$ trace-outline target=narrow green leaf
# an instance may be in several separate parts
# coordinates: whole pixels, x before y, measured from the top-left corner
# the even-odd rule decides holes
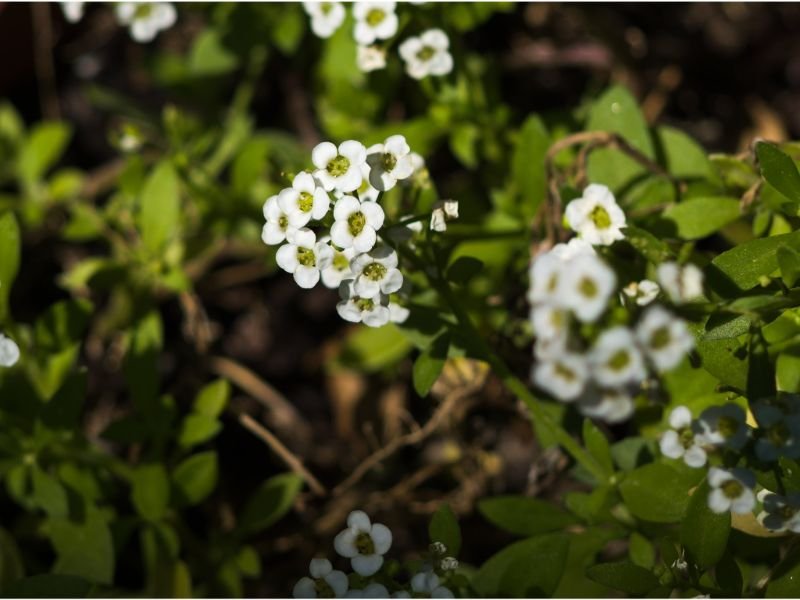
[[[69,140],[71,134],[69,125],[59,122],[43,122],[35,127],[22,145],[18,159],[18,173],[23,182],[30,185],[41,179],[49,168],[60,158]]]
[[[530,115],[523,124],[518,135],[512,159],[512,180],[521,199],[522,210],[524,215],[533,216],[545,198],[546,192],[545,156],[551,144],[551,139],[546,127],[538,115]]]
[[[760,141],[756,146],[756,153],[763,178],[791,202],[800,203],[800,175],[793,160],[779,149],[776,145]]]
[[[449,334],[445,333],[436,338],[431,345],[420,354],[414,363],[412,373],[413,384],[416,392],[421,396],[426,396],[439,376],[444,366],[448,353],[450,342]]]
[[[145,464],[136,468],[132,476],[132,501],[138,513],[143,517],[149,520],[155,521],[161,518],[166,513],[170,497],[170,489],[169,480],[165,468],[160,464]]]
[[[209,451],[193,455],[181,462],[176,468],[173,474],[173,481],[178,498],[184,505],[195,505],[204,500],[215,488],[218,475],[218,461],[216,452]]]
[[[256,533],[268,527],[281,518],[290,510],[296,496],[303,487],[303,479],[293,473],[285,473],[268,479],[254,492],[245,505],[238,525],[241,530],[249,534]]]
[[[686,549],[690,560],[702,570],[706,569],[716,564],[724,555],[729,537],[731,520],[730,513],[716,514],[708,506],[708,496],[711,489],[705,480],[694,492],[689,502],[685,516],[681,524],[680,534],[681,542]]]
[[[429,524],[429,535],[432,542],[441,542],[447,549],[447,555],[457,557],[461,546],[461,531],[456,517],[451,508],[448,504],[443,503],[434,514]]]
[[[631,562],[640,567],[650,570],[655,565],[656,555],[656,551],[654,545],[646,538],[637,532],[633,532],[629,538],[628,552]]]
[[[182,422],[178,435],[178,443],[183,448],[189,448],[196,445],[201,444],[215,437],[222,430],[222,425],[220,421],[215,418],[202,414],[193,413],[186,416]]]
[[[796,250],[800,248],[800,231],[750,241],[739,245],[718,255],[705,270],[709,282],[716,291],[726,297],[736,296],[742,291],[751,289],[760,283],[761,278],[771,274],[778,269],[777,250],[783,246],[788,246]]]
[[[19,270],[21,249],[20,234],[19,226],[12,212],[6,212],[0,216],[0,323],[4,322],[9,312],[8,302],[13,283]]]
[[[613,461],[610,446],[607,438],[591,420],[587,418],[583,422],[583,437],[584,443],[588,451],[597,461],[601,465],[608,475],[612,475],[614,471]]]
[[[161,162],[152,172],[142,189],[140,202],[139,225],[144,246],[155,254],[161,252],[168,241],[176,236],[180,220],[180,199],[178,178],[171,164],[167,162]]]

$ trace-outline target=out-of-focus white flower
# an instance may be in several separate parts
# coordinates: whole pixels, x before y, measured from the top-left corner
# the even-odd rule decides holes
[[[628,297],[632,299],[640,306],[646,306],[656,299],[660,289],[659,284],[647,279],[637,282],[632,282],[623,288],[623,293]]]
[[[565,216],[569,225],[581,238],[594,245],[610,245],[615,241],[625,237],[621,230],[626,226],[625,216],[608,187],[598,184],[591,184],[585,188],[582,197],[571,201],[566,207]]]
[[[64,16],[69,23],[77,23],[83,18],[85,10],[85,2],[79,1],[64,1],[59,3]]]
[[[552,253],[548,252],[537,256],[532,263],[529,270],[530,285],[528,292],[528,299],[531,304],[547,303],[559,307],[565,307],[561,290],[561,286],[564,268],[564,262]]]
[[[353,15],[355,20],[354,37],[357,43],[361,45],[371,45],[377,40],[385,40],[394,36],[398,28],[398,18],[395,12],[396,2],[367,2],[357,2],[353,6]]]
[[[659,282],[672,301],[677,304],[691,301],[702,297],[704,276],[702,271],[694,264],[679,265],[674,262],[665,262],[658,266],[657,273]]]
[[[173,4],[168,2],[124,2],[116,5],[116,13],[118,22],[122,25],[128,26],[132,38],[136,41],[142,43],[152,41],[160,31],[165,30],[173,26],[177,19],[177,12]]]
[[[439,578],[434,572],[426,571],[417,574],[413,576],[410,583],[414,598],[454,598],[453,593],[447,588],[441,585]]]
[[[389,319],[391,323],[401,324],[405,322],[408,318],[410,314],[409,309],[399,304],[392,302],[388,303],[389,315]]]
[[[371,327],[380,327],[390,322],[391,314],[389,307],[388,297],[381,294],[368,298],[356,295],[353,280],[345,280],[340,284],[339,291],[341,300],[337,305],[337,311],[341,318],[347,321],[355,323],[362,323]]]
[[[697,421],[701,436],[705,444],[721,447],[725,447],[738,451],[743,448],[749,438],[749,429],[746,423],[746,415],[744,410],[736,404],[730,403],[720,406],[712,406],[703,411]]]
[[[643,357],[636,345],[633,333],[624,326],[618,326],[606,330],[600,335],[590,352],[589,359],[594,379],[603,386],[610,387],[619,387],[629,384],[638,384],[646,378],[647,372]]]
[[[362,166],[366,161],[366,148],[359,142],[352,140],[348,140],[337,146],[330,142],[323,142],[317,145],[312,151],[312,162],[318,168],[313,174],[326,191],[338,190],[347,193],[357,190],[362,185]]]
[[[394,250],[384,245],[378,245],[369,252],[355,256],[351,263],[351,268],[354,278],[354,289],[357,295],[364,297],[373,297],[381,293],[388,295],[398,291],[402,287],[403,277],[398,267],[398,256]]]
[[[790,492],[785,496],[773,493],[765,489],[758,493],[757,498],[763,505],[763,510],[757,517],[758,521],[766,528],[772,531],[779,532],[789,531],[800,534],[800,492]]]
[[[755,454],[759,460],[770,462],[778,461],[781,456],[795,459],[800,457],[800,415],[792,414],[786,414],[780,407],[762,402],[757,402],[750,407],[759,426],[754,432],[757,437],[755,444]]]
[[[431,217],[430,228],[432,231],[443,232],[447,230],[447,222],[458,218],[459,214],[458,209],[458,202],[454,200],[445,200],[437,202],[434,206]]]
[[[596,252],[590,243],[578,237],[574,237],[566,243],[557,243],[549,252],[563,261],[567,262],[577,256],[586,254],[596,256]]]
[[[384,224],[384,211],[378,203],[369,201],[361,202],[354,197],[345,195],[338,199],[334,207],[334,222],[331,228],[331,238],[334,244],[342,248],[354,247],[357,252],[367,252],[374,247],[377,239],[377,232]]]
[[[20,357],[20,350],[17,344],[11,339],[0,333],[0,367],[10,367],[16,364]]]
[[[349,264],[356,253],[354,248],[348,248],[341,251],[335,248],[331,248],[333,252],[332,259],[328,265],[321,270],[321,278],[324,286],[330,289],[338,289],[342,281],[349,279],[353,279],[353,274]],[[325,240],[329,242],[329,238]]]
[[[449,571],[456,570],[459,566],[459,562],[456,558],[452,557],[446,557],[441,560],[439,564],[439,568],[443,571]]]
[[[386,191],[392,189],[398,181],[408,178],[413,173],[413,165],[410,155],[410,148],[403,135],[393,135],[386,139],[383,144],[376,144],[367,149],[367,156],[366,161],[370,168],[369,177],[370,184],[379,191]]]
[[[345,597],[348,598],[381,599],[386,598],[390,598],[390,595],[386,587],[379,583],[371,583],[362,589],[352,589],[348,591]]]
[[[430,29],[419,36],[406,39],[399,47],[399,53],[406,64],[406,71],[409,76],[419,80],[430,75],[437,76],[445,75],[451,72],[453,67],[453,58],[449,51],[449,39],[443,30],[437,29]]]
[[[755,475],[746,469],[736,468],[729,470],[711,467],[708,473],[708,482],[712,489],[708,497],[708,506],[714,512],[719,514],[729,511],[738,514],[745,514],[751,512],[755,505],[755,495],[752,489],[755,485]]]
[[[346,13],[344,6],[341,2],[303,2],[303,6],[311,21],[311,28],[314,34],[321,38],[329,38],[341,25],[345,19]]]
[[[314,232],[305,227],[292,234],[287,244],[280,247],[276,254],[276,262],[283,269],[294,276],[295,282],[301,287],[307,289],[313,288],[320,279],[320,271],[329,265],[333,257],[333,251],[330,245],[324,241],[317,242]]]
[[[286,188],[279,193],[278,201],[284,213],[289,215],[291,222],[304,226],[312,219],[321,220],[327,213],[330,206],[330,199],[328,194],[312,175],[306,172],[301,172],[296,175],[290,188]]]
[[[376,46],[371,46],[359,45],[357,48],[357,67],[363,72],[370,72],[382,69],[386,67],[386,51]]]
[[[357,510],[350,513],[347,521],[348,527],[337,535],[334,541],[334,546],[337,553],[346,558],[350,558],[352,567],[357,574],[368,577],[376,573],[382,567],[384,560],[383,556],[389,550],[392,544],[392,533],[385,525],[378,523],[373,524],[368,516],[362,511]]]
[[[539,359],[555,358],[566,351],[569,329],[569,313],[565,310],[549,304],[538,304],[531,310],[531,320],[537,340],[536,355]]]
[[[647,309],[637,326],[636,333],[637,339],[658,372],[664,372],[674,368],[682,361],[684,357],[694,346],[694,339],[685,322],[659,306],[653,306]]]
[[[566,352],[552,359],[537,363],[533,368],[532,379],[537,386],[545,390],[557,399],[568,402],[577,399],[584,391],[589,375],[589,369],[583,356],[578,354]]]
[[[295,584],[292,595],[296,598],[343,598],[347,592],[349,584],[347,575],[341,571],[333,570],[331,563],[326,559],[311,559],[309,570],[311,577],[304,577]]]
[[[616,276],[613,270],[603,261],[598,257],[586,254],[581,254],[569,261],[569,266],[564,269],[559,292],[563,295],[562,301],[565,306],[569,307],[580,321],[591,323],[596,321],[603,313],[607,307],[609,299],[616,285]]]
[[[633,400],[626,392],[614,389],[591,390],[580,398],[577,406],[582,415],[594,419],[600,420],[610,424],[615,424],[625,421],[633,414],[635,407]]]
[[[674,459],[682,458],[687,465],[693,468],[698,468],[704,466],[707,459],[707,455],[701,444],[702,440],[694,430],[691,413],[686,406],[677,406],[671,413],[669,419],[670,429],[663,434],[659,443],[661,454]]]

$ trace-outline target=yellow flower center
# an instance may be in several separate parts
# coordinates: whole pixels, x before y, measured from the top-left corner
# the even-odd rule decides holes
[[[358,236],[363,230],[366,224],[366,218],[364,214],[360,212],[354,212],[349,216],[347,220],[350,234],[354,237]]]
[[[314,267],[316,264],[315,254],[313,250],[308,248],[298,247],[297,252],[297,258],[299,263],[304,266],[310,267]]]
[[[301,192],[298,201],[298,205],[299,209],[303,212],[308,212],[312,210],[313,204],[313,196],[307,192]]]
[[[349,159],[341,155],[337,155],[328,162],[326,169],[331,176],[335,177],[339,177],[345,174],[350,167],[350,163]]]
[[[436,52],[435,49],[430,46],[425,46],[419,50],[416,55],[417,59],[421,61],[426,62],[432,59]]]
[[[659,350],[668,346],[671,341],[670,333],[668,327],[664,326],[655,330],[652,334],[650,340],[650,347],[655,350]]]
[[[599,205],[595,206],[590,215],[591,220],[598,229],[605,229],[611,226],[611,219],[609,214],[606,209]]]
[[[620,371],[624,369],[629,365],[631,361],[629,352],[624,349],[620,349],[612,355],[607,364],[609,368],[615,371]]]

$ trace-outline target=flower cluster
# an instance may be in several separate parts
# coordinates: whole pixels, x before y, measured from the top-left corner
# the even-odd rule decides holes
[[[385,242],[390,236],[381,237],[385,229],[386,214],[379,201],[382,194],[410,177],[424,165],[422,158],[412,152],[403,135],[392,135],[383,143],[367,147],[357,141],[349,140],[338,145],[328,142],[319,143],[312,151],[313,171],[297,173],[289,187],[266,200],[263,211],[266,222],[262,231],[262,240],[269,245],[280,245],[276,254],[277,264],[293,276],[299,287],[311,289],[320,281],[328,288],[338,289],[341,299],[337,306],[338,314],[347,321],[379,327],[389,322],[403,322],[408,315],[408,310],[390,299],[403,290],[404,282],[397,252]],[[457,203],[450,203],[450,218],[457,213]]]
[[[398,31],[399,23],[395,2],[358,2],[353,5],[352,12],[354,21],[353,36],[358,45],[356,58],[358,66],[363,72],[371,72],[386,67],[387,46]],[[453,59],[449,49],[449,38],[441,29],[430,29],[417,36],[407,38],[398,46],[398,53],[405,63],[407,75],[415,79],[422,79],[430,75],[441,76],[450,73],[453,67]],[[345,6],[339,2],[303,2],[304,8],[310,19],[311,28],[314,34],[321,38],[327,38],[333,35],[343,23],[346,17]]]
[[[715,466],[709,466],[708,481],[712,489],[707,504],[715,512],[750,513],[759,501],[763,508],[757,518],[766,528],[775,531],[800,531],[800,494],[794,493],[784,496],[764,489],[755,495],[756,480],[754,474],[743,467],[721,468],[717,463],[735,465],[742,461],[774,465],[783,457],[795,459],[800,457],[800,396],[783,395],[778,397],[752,403],[750,407],[757,428],[748,424],[746,411],[739,404],[730,403],[705,409],[697,419],[693,419],[690,410],[684,406],[674,407],[669,416],[670,429],[663,434],[659,443],[662,454],[672,459],[681,459],[690,467],[701,468],[713,462]]]
[[[606,246],[624,237],[625,216],[607,187],[593,184],[587,187],[582,197],[571,202],[566,209],[566,219],[579,236],[566,243],[558,244],[549,251],[538,256],[531,265],[528,298],[532,306],[530,318],[536,338],[534,353],[536,361],[532,371],[533,383],[561,401],[575,403],[582,414],[614,423],[627,419],[634,410],[633,397],[652,371],[662,373],[676,367],[693,346],[694,340],[685,322],[659,305],[648,307],[632,326],[609,316],[611,300],[618,296],[618,276],[596,251],[594,245]],[[658,285],[643,281],[631,292],[627,286],[624,293],[635,297],[638,306],[650,304],[658,293]]]
[[[115,11],[118,23],[123,26],[128,27],[132,38],[137,42],[144,43],[152,41],[160,31],[168,29],[174,25],[177,19],[177,12],[173,4],[169,2],[122,2],[115,5]],[[85,2],[77,1],[60,2],[65,19],[71,23],[76,23],[83,18],[85,10]]]
[[[393,539],[391,531],[383,524],[372,522],[365,512],[357,510],[350,513],[347,520],[347,527],[335,537],[334,546],[337,554],[349,560],[354,573],[350,578],[343,571],[335,570],[329,560],[316,558],[311,560],[308,576],[302,578],[294,585],[293,594],[295,598],[454,598],[452,592],[444,585],[441,577],[458,567],[458,562],[452,557],[441,557],[447,552],[441,543],[433,545],[431,554],[439,559],[438,569],[426,562],[422,569],[412,574],[407,585],[397,582],[387,573],[381,573],[386,553],[391,549]],[[360,586],[351,588],[351,584]],[[372,581],[368,578],[381,579]]]

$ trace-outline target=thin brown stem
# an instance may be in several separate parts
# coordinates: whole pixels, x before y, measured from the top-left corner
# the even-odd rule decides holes
[[[51,16],[51,3],[35,3],[31,5],[34,30],[34,49],[35,69],[42,115],[45,119],[56,120],[60,119],[60,111],[52,52],[53,44],[53,36]]]

